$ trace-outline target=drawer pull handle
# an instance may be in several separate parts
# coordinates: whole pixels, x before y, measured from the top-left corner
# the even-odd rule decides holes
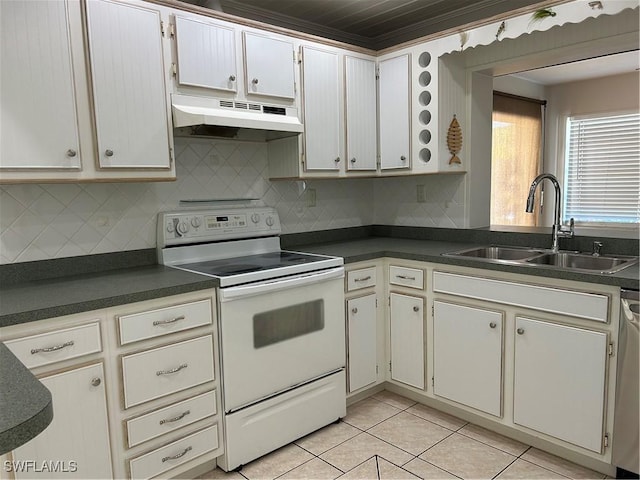
[[[400,279],[407,280],[415,281],[416,279],[415,277],[411,277],[403,275],[397,275],[396,277]]]
[[[164,320],[158,320],[153,322],[153,326],[157,326],[162,325],[171,324],[181,320],[185,320],[185,315],[181,315],[172,319]]]
[[[188,410],[175,417],[168,419],[164,419],[159,421],[159,424],[162,425],[166,423],[172,423],[180,420],[185,417],[185,416],[190,414],[190,410]]]
[[[172,456],[163,457],[162,460],[163,463],[169,460],[173,460],[178,459],[182,457],[192,450],[192,446],[188,446],[185,450],[180,453],[177,454]]]
[[[101,379],[98,377],[94,377],[91,381],[91,385],[95,387],[98,387],[101,383]]]
[[[417,306],[414,306],[413,309],[414,312],[419,312],[420,310],[421,309]]]
[[[371,279],[371,277],[370,275],[362,278],[355,278],[354,281],[356,282],[360,282],[367,281]]]
[[[50,347],[33,349],[31,350],[31,354],[44,353],[52,352],[55,351],[60,350],[66,347],[72,346],[74,345],[74,341],[69,341],[62,344],[55,346]]]
[[[489,325],[491,329],[495,329],[497,325],[495,322],[490,322],[490,324]]]
[[[168,370],[161,370],[156,372],[157,376],[173,374],[178,372],[188,367],[188,364],[184,363],[175,368]]]
[[[524,330],[523,328],[519,328],[518,327],[517,332],[519,335],[523,335],[524,334]]]
[[[352,313],[353,314],[357,314],[358,312],[358,310],[355,306],[354,309],[353,307],[351,311]]]

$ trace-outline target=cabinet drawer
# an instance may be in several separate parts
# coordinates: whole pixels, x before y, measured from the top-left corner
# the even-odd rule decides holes
[[[534,309],[565,315],[580,317],[601,322],[607,322],[608,316],[608,295],[589,293],[525,284],[440,272],[434,272],[433,288],[434,292],[445,293]]]
[[[102,351],[99,322],[89,324],[8,341],[4,343],[20,361],[28,368],[33,368],[83,356]]]
[[[192,398],[126,421],[128,444],[129,448],[207,417],[217,414],[216,395],[214,390]]]
[[[212,335],[202,337],[147,351],[126,356],[122,358],[122,370],[125,408],[157,398],[197,385],[214,380],[214,371]]]
[[[417,289],[424,289],[424,274],[423,270],[390,265],[389,270],[389,283]]]
[[[128,315],[119,316],[120,345],[124,345],[145,339],[152,338],[212,323],[212,313],[211,302],[209,299]]]
[[[347,291],[349,291],[375,286],[376,284],[376,267],[368,267],[347,272]]]
[[[218,425],[214,425],[165,446],[133,459],[129,463],[131,478],[138,479],[145,479],[153,477],[189,461],[205,453],[217,449],[219,444],[218,435]]]

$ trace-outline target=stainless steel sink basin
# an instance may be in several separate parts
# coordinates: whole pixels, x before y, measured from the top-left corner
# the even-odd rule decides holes
[[[602,273],[614,273],[631,265],[638,263],[638,257],[616,256],[597,256],[585,254],[573,253],[560,252],[556,253],[548,253],[543,255],[528,259],[527,263],[538,265],[552,266],[565,269],[595,271]]]
[[[593,255],[567,251],[553,252],[549,250],[526,247],[512,247],[491,245],[444,253],[444,256],[472,259],[492,263],[552,268],[567,270],[611,274],[638,263],[639,257],[627,256]]]
[[[497,261],[519,261],[528,259],[538,255],[544,254],[544,250],[538,250],[525,247],[522,248],[516,247],[490,246],[481,247],[458,251],[444,254],[448,256],[457,256]]]

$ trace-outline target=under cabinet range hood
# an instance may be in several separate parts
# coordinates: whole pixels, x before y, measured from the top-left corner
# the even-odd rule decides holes
[[[296,108],[270,105],[254,102],[222,99],[173,94],[172,99],[172,108],[174,128],[179,131],[188,135],[202,135],[232,137],[241,129],[260,130],[273,133],[272,137],[280,137],[297,135],[303,132],[303,126],[298,117],[298,112]]]

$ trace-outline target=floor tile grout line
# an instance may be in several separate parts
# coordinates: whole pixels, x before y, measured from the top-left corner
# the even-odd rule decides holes
[[[510,466],[517,461],[519,457],[515,457],[512,461],[508,463],[508,464],[492,477],[492,479],[494,479],[503,472]]]
[[[413,459],[417,459],[430,465],[451,475],[457,478],[463,478],[446,469],[429,461],[423,459],[418,456]],[[404,464],[405,465],[413,460],[410,460],[410,461]]]
[[[465,437],[476,441],[485,445],[503,452],[515,457],[518,458],[532,447],[525,444],[522,444],[528,447],[520,454],[517,455],[513,453],[491,444],[487,443],[487,442],[468,435],[460,431],[461,429],[455,432],[461,435],[465,436]],[[474,425],[476,424],[471,424]],[[504,437],[507,438],[509,437]]]

